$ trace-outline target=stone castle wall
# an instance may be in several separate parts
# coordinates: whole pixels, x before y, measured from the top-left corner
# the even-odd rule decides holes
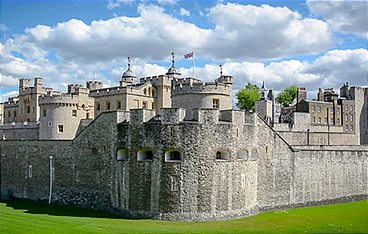
[[[366,147],[328,147],[306,146],[292,148],[278,133],[274,131],[255,114],[238,111],[220,111],[213,109],[202,109],[194,110],[192,121],[185,121],[185,109],[161,109],[161,116],[155,116],[155,110],[133,110],[129,112],[109,112],[101,114],[79,133],[73,141],[0,141],[1,159],[1,187],[10,187],[16,197],[35,199],[47,199],[49,188],[49,155],[54,157],[54,171],[55,177],[52,201],[92,208],[120,212],[134,216],[173,220],[220,220],[250,215],[266,209],[323,203],[333,200],[367,198],[367,185],[368,151]],[[181,156],[180,160],[168,160],[167,153],[172,151],[179,151]],[[216,159],[217,151],[226,152],[227,158]],[[143,152],[152,151],[152,158],[142,158]],[[28,175],[32,164],[32,178]]]
[[[8,140],[17,140],[21,139],[28,140],[32,140],[39,139],[39,126],[37,122],[28,122],[24,123],[6,123],[0,127],[0,139],[4,138]]]

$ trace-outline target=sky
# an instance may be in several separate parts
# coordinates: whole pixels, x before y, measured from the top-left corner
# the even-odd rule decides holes
[[[220,72],[219,65],[222,64],[224,74],[234,76],[233,94],[250,82],[259,85],[264,81],[267,87],[279,91],[290,85],[304,86],[313,95],[319,87],[338,89],[345,82],[357,86],[368,86],[368,53],[367,48],[368,26],[368,1],[259,1],[158,0],[0,0],[0,101],[6,101],[9,96],[17,96],[18,79],[27,78],[42,77],[46,86],[65,92],[67,85],[73,83],[84,84],[89,80],[98,80],[103,82],[105,86],[117,86],[121,77],[127,66],[127,57],[131,57],[132,70],[140,77],[164,74],[171,65],[171,51],[175,52],[175,63],[184,77],[193,76],[192,64],[195,64],[195,77],[204,81],[212,81],[218,77]],[[190,59],[184,59],[183,55],[194,51],[194,62]]]

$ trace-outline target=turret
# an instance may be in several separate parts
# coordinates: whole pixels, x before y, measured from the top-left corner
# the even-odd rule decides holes
[[[120,86],[122,87],[126,86],[135,82],[137,77],[136,77],[135,73],[131,70],[130,57],[128,57],[128,65],[127,69],[123,74],[120,82]]]
[[[23,79],[25,78],[19,80],[19,92],[21,92],[21,91],[26,89],[29,88],[30,83],[30,79]]]
[[[36,92],[36,93],[41,92],[43,84],[43,82],[42,78],[38,77],[34,78],[34,88]]]
[[[182,74],[179,71],[175,66],[175,56],[174,52],[171,53],[172,57],[172,66],[171,66],[166,74],[166,75],[176,77],[176,76],[180,76]]]
[[[98,81],[87,81],[86,86],[89,90],[93,90],[102,89],[103,87],[103,83]]]

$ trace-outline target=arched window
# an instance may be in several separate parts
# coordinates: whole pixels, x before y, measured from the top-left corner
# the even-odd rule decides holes
[[[216,152],[216,160],[230,160],[230,152],[225,150],[220,150]]]
[[[174,150],[170,150],[165,153],[165,160],[166,162],[175,161],[182,161],[182,153],[180,151]]]
[[[126,149],[119,149],[117,152],[117,157],[116,155],[117,161],[127,161],[129,159],[128,152]]]
[[[137,156],[137,160],[140,161],[146,161],[153,160],[153,151],[149,150],[140,150],[139,152],[138,150]]]
[[[147,95],[147,89],[145,87],[143,91],[144,95]]]
[[[148,95],[151,96],[151,87],[149,87],[148,90]]]
[[[257,149],[253,148],[251,151],[250,160],[257,160],[259,155],[259,154]]]
[[[240,160],[248,160],[249,156],[249,154],[247,150],[241,150],[237,152],[237,159]]]

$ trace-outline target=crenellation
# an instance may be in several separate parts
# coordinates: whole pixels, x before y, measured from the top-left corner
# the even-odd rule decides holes
[[[182,108],[162,108],[160,112],[160,118],[162,123],[167,124],[176,124],[184,121],[185,115],[186,117],[186,110]]]

